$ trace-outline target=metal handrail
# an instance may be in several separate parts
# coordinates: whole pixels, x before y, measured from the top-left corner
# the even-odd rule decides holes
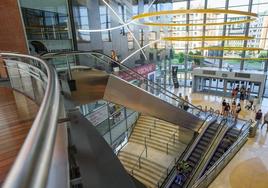
[[[106,63],[114,62],[115,63],[119,66],[132,72],[137,75],[144,80],[145,80],[153,85],[158,86],[156,87],[160,88],[160,92],[164,95],[167,96],[172,99],[178,101],[183,101],[183,103],[186,103],[194,108],[200,110],[198,111],[202,111],[202,109],[201,109],[187,101],[186,101],[183,99],[178,97],[178,96],[171,92],[165,89],[165,88],[158,84],[148,79],[134,70],[127,66],[122,64],[118,61],[116,61],[109,56],[98,52],[90,51],[70,51],[72,52],[67,52],[51,53],[53,54],[48,53],[43,55],[42,58],[47,59],[49,59],[53,57],[69,55],[76,55],[85,54],[92,55],[97,58],[105,62]],[[99,57],[94,55],[99,55],[103,56],[108,59],[109,59],[109,62],[107,62]],[[166,93],[170,94],[171,96],[166,95]],[[135,77],[131,74],[129,74],[130,76]],[[165,92],[161,92],[162,89]],[[52,55],[52,57],[50,56],[48,55]],[[126,73],[128,74],[127,72]],[[172,96],[174,97],[171,97]]]
[[[47,180],[53,153],[57,129],[57,123],[59,110],[60,96],[60,89],[57,77],[57,73],[55,69],[44,61],[36,57],[28,55],[17,54],[11,53],[0,53],[4,60],[7,60],[11,58],[24,58],[36,61],[45,68],[47,76],[47,83],[45,93],[41,104],[38,112],[30,130],[18,155],[10,171],[9,172],[3,185],[3,188],[17,188],[40,187],[38,188],[46,187]]]
[[[240,136],[244,127],[250,125],[248,124],[252,124],[253,120],[251,119],[248,120],[248,121],[244,123],[242,127],[240,129],[239,134]]]

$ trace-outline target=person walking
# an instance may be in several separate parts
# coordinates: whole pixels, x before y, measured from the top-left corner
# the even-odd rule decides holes
[[[221,114],[223,115],[225,110],[226,102],[226,100],[224,98],[222,102],[222,107]]]
[[[115,51],[116,50],[111,50],[111,60],[112,58],[111,64],[111,68],[112,70],[110,71],[114,72],[118,72],[119,70],[119,66],[117,62],[118,62],[118,57]]]
[[[241,106],[240,103],[238,103],[236,109],[235,117],[235,121],[236,121],[241,110]]]
[[[255,117],[255,121],[257,122],[257,126],[261,123],[262,115],[263,115],[261,109],[259,109],[256,114]]]
[[[224,110],[224,116],[227,117],[229,115],[230,107],[229,103],[226,103]]]
[[[233,100],[231,108],[231,113],[234,117],[235,116],[236,110],[236,102],[237,101]]]
[[[266,112],[266,114],[264,116],[263,120],[263,124],[261,126],[261,130],[266,123],[267,125],[267,133],[268,131],[268,112]]]
[[[189,108],[189,100],[187,95],[186,95],[184,101],[185,99],[184,105],[183,103],[183,108],[186,112]]]

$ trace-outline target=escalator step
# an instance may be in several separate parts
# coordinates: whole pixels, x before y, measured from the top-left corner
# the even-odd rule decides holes
[[[191,155],[198,159],[200,159],[201,155],[195,152],[194,151]]]
[[[204,141],[210,142],[211,140],[211,138],[206,137],[202,137],[202,140],[206,140]]]
[[[208,132],[205,132],[204,135],[205,136],[210,138],[213,137],[213,134]]]
[[[211,130],[206,130],[206,132],[212,135],[215,135],[215,132],[217,131]]]
[[[219,158],[223,155],[222,154],[217,152],[216,154],[215,152],[215,156]]]
[[[189,158],[189,160],[193,162],[193,164],[196,164],[198,162],[198,158],[197,160],[194,156],[191,155]]]
[[[202,154],[204,150],[201,149],[196,147],[195,150],[196,153],[201,154]]]
[[[208,142],[201,139],[198,144],[198,145],[201,144],[203,146],[208,146]]]
[[[196,165],[195,164],[193,161],[189,160],[187,160],[187,161],[191,168],[192,168]]]

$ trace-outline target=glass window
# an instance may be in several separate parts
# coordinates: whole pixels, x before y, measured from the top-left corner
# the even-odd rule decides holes
[[[90,29],[89,24],[89,13],[87,7],[77,6],[79,7],[73,7],[78,10],[76,10],[76,14],[74,14],[77,30],[77,38],[78,42],[89,41],[90,41],[90,33],[87,31]]]
[[[107,29],[111,27],[111,19],[108,8],[107,6],[100,6],[100,15],[101,29]],[[101,32],[102,36],[102,40],[106,42],[111,42],[111,32],[109,31],[105,31]]]

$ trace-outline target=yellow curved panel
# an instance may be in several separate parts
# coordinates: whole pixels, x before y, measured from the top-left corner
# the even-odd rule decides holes
[[[249,23],[256,20],[255,18],[253,19],[247,19],[238,21],[228,22],[224,22],[208,23],[199,23],[187,24],[171,23],[164,23],[150,22],[146,22],[142,23],[143,25],[159,27],[173,27],[190,26],[208,26],[225,25],[229,25],[236,24]]]
[[[192,36],[188,37],[164,37],[160,40],[169,41],[219,41],[236,40],[247,40],[254,39],[254,37],[238,36]]]
[[[214,56],[210,56],[194,55],[189,55],[188,53],[188,56],[195,58],[199,58],[214,59],[219,59],[234,60],[255,60],[257,61],[268,60],[268,58],[244,58],[230,57],[226,57]]]
[[[151,17],[163,15],[183,14],[198,13],[205,14],[209,13],[216,14],[230,14],[248,16],[253,17],[257,17],[257,15],[256,13],[252,13],[244,11],[231,10],[219,9],[188,9],[190,10],[184,9],[178,9],[174,10],[167,10],[163,11],[151,12],[139,14],[135,16],[132,17],[133,20],[137,20],[139,19]]]
[[[256,51],[263,50],[263,48],[246,47],[222,47],[216,46],[213,46],[209,47],[197,47],[193,49],[198,50],[218,50],[233,51]]]

